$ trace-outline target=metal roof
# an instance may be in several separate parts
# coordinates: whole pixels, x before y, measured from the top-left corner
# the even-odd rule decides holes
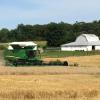
[[[13,42],[9,43],[8,50],[13,50],[12,44],[13,45],[18,45],[23,47],[30,46],[37,46],[37,44],[33,43],[35,42],[29,41],[27,42]]]
[[[8,44],[10,45],[14,45],[27,46],[34,46],[38,45],[31,41],[28,42],[12,42]]]
[[[94,34],[83,34],[80,36],[84,36],[87,40],[89,42],[95,41],[99,41],[99,37],[98,37]],[[77,40],[77,39],[76,38],[76,40]]]
[[[66,44],[61,45],[62,47],[73,46],[92,46],[93,45],[100,46],[100,41],[96,42],[92,42],[88,43],[88,42],[83,43],[81,42],[82,43],[77,42],[73,42]]]

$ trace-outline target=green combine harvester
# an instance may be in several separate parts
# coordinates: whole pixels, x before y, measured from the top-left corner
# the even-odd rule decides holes
[[[4,53],[4,57],[6,62],[6,65],[12,65],[17,66],[22,65],[20,66],[25,65],[61,65],[68,66],[68,62],[66,61],[62,62],[57,60],[58,61],[51,61],[47,63],[44,62],[46,61],[41,60],[40,54],[38,48],[37,49],[37,44],[36,44],[32,42],[11,42],[13,43],[9,43],[9,45],[7,49],[6,49]]]

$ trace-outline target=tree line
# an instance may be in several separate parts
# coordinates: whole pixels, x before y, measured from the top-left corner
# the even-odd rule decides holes
[[[66,23],[62,22],[58,23],[53,23],[53,22],[48,24],[42,25],[29,25],[19,24],[17,27],[17,28],[10,30],[6,28],[1,29],[0,32],[0,42],[4,42],[5,44],[5,42],[20,41],[47,41],[47,44],[48,46],[57,47],[64,43],[68,43],[73,41],[77,38],[76,37],[84,33],[85,34],[94,34],[100,37],[100,19],[99,21],[87,22],[89,23],[83,22],[77,22],[73,24]]]

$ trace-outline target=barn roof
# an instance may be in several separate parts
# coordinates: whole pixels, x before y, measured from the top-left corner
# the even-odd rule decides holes
[[[88,43],[88,42],[83,43],[81,42],[82,43],[74,42],[73,42],[66,44],[61,45],[62,47],[73,46],[92,46],[93,45],[100,46],[100,41],[96,42],[92,42]]]
[[[100,46],[100,41],[98,37],[96,35],[92,34],[81,34],[83,35],[79,35],[85,37],[86,39],[87,40],[83,42],[81,41],[77,41],[78,37],[75,42],[73,42],[61,45],[62,47],[73,46],[90,46],[95,45]]]
[[[97,37],[95,34],[83,34],[80,36],[84,36],[87,40],[89,42],[91,42],[96,41],[94,42],[99,41],[98,35]]]

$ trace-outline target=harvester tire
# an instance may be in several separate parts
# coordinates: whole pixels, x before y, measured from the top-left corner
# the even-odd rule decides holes
[[[68,66],[68,62],[66,61],[64,61],[63,64],[64,66]]]

